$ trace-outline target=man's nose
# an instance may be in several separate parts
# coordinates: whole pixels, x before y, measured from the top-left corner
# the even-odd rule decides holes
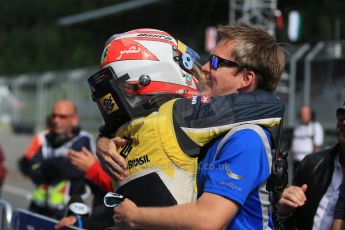
[[[205,78],[208,80],[210,80],[210,65],[208,60],[202,67],[201,69],[205,75]]]
[[[201,70],[205,73],[209,73],[210,71],[210,65],[208,60],[202,67]]]

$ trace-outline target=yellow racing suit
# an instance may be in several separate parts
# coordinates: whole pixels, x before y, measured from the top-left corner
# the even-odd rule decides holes
[[[267,128],[279,125],[284,113],[284,103],[271,93],[258,90],[250,93],[242,93],[216,97],[195,97],[191,100],[183,99],[177,99],[169,101],[162,105],[157,112],[154,112],[146,117],[136,119],[118,129],[117,135],[128,140],[126,145],[121,148],[121,155],[125,157],[129,172],[129,176],[117,184],[117,192],[131,199],[139,206],[164,206],[185,203],[196,199],[196,176],[198,164],[198,158],[202,157],[210,142],[215,138],[225,134],[232,128],[238,125],[247,123],[260,125]]]

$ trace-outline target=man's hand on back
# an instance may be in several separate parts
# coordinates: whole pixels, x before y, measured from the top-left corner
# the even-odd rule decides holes
[[[128,175],[127,166],[124,158],[118,153],[117,148],[123,146],[126,142],[126,140],[118,137],[111,139],[104,137],[99,137],[96,144],[96,153],[101,163],[103,168],[109,175],[109,176],[115,180],[120,181],[122,180]]]

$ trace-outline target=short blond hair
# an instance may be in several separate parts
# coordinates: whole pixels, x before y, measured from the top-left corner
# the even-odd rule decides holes
[[[222,38],[222,40],[227,40],[235,42],[235,45],[233,51],[230,55],[240,66],[240,71],[246,68],[250,70],[257,70],[256,74],[257,76],[256,88],[269,91],[273,91],[275,90],[284,70],[285,64],[285,56],[283,48],[277,43],[274,37],[262,29],[250,26],[243,23],[239,23],[237,24],[218,27],[218,31]]]

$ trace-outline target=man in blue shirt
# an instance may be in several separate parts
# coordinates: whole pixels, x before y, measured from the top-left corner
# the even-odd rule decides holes
[[[239,204],[242,208],[239,209],[235,217],[228,227],[231,229],[248,229],[250,225],[254,229],[265,229],[272,228],[272,224],[269,220],[269,204],[267,191],[264,185],[266,180],[270,174],[270,169],[269,156],[266,155],[266,151],[261,139],[255,131],[248,129],[243,129],[237,131],[223,143],[218,155],[216,157],[217,149],[222,139],[218,139],[210,148],[205,158],[201,163],[199,169],[198,186],[202,193],[209,193],[216,194],[233,201]],[[269,141],[270,134],[266,129],[264,133]],[[250,144],[247,143],[250,139]],[[263,210],[267,210],[265,213]]]
[[[163,208],[146,208],[138,207],[131,201],[127,199],[115,208],[114,219],[116,226],[136,228],[189,229],[271,229],[272,225],[269,216],[269,208],[268,193],[266,189],[266,181],[269,176],[272,162],[270,136],[269,132],[258,126],[244,126],[230,130],[230,135],[216,141],[209,150],[205,158],[200,165],[199,176],[199,189],[203,192],[195,202]],[[210,82],[204,93],[208,95],[219,96],[235,93],[250,92],[259,89],[274,92],[284,68],[284,51],[268,33],[258,28],[253,28],[243,24],[231,26],[226,26],[219,28],[219,32],[223,37],[217,45],[209,60],[202,68]]]

